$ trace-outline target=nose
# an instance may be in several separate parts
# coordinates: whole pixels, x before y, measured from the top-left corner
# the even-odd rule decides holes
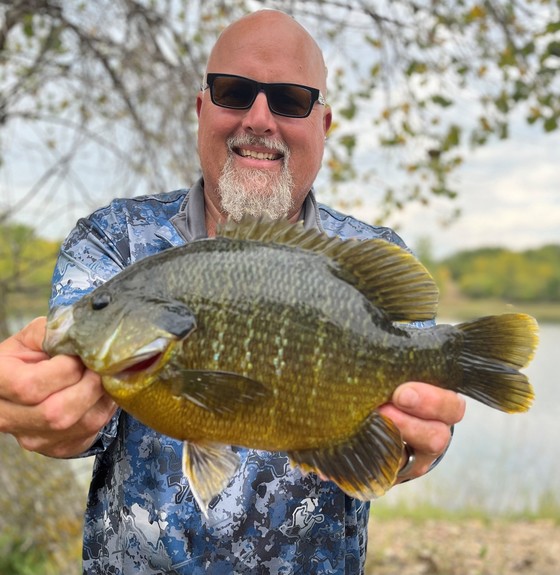
[[[245,113],[242,124],[244,129],[256,134],[269,134],[277,129],[276,118],[269,108],[267,98],[265,93],[261,91],[258,94],[252,106]]]

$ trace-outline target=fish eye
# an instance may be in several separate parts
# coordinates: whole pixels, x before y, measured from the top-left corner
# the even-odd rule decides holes
[[[108,306],[111,302],[111,297],[110,293],[104,291],[93,295],[91,302],[91,306],[93,310],[99,310],[103,309]]]

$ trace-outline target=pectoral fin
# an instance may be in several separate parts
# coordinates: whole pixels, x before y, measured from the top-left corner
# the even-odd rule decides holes
[[[183,449],[183,471],[189,482],[191,491],[203,514],[207,517],[208,506],[211,500],[223,490],[239,467],[239,456],[233,452],[229,446],[211,443],[195,443],[184,442]]]
[[[382,496],[395,482],[400,465],[403,448],[403,444],[399,431],[391,420],[377,412],[373,412],[364,422],[358,433],[344,442],[316,450],[288,452],[291,461],[305,471],[312,471],[334,482],[347,494],[362,500],[369,500]]]
[[[209,411],[217,413],[231,413],[242,407],[263,399],[269,395],[270,391],[259,382],[235,373],[213,371],[191,370],[181,370],[176,373],[170,385],[173,394],[184,398]]]

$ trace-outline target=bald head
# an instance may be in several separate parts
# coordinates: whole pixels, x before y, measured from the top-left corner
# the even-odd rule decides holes
[[[270,82],[292,82],[319,88],[322,92],[326,93],[326,69],[321,49],[307,30],[287,14],[274,10],[261,10],[245,16],[225,28],[216,43],[210,55],[207,66],[207,71],[243,75],[247,76],[247,62],[251,62],[254,69],[251,77]],[[244,74],[240,74],[239,66],[243,63]]]
[[[286,217],[295,221],[319,171],[324,150],[325,136],[331,124],[332,114],[329,106],[323,101],[315,101],[306,116],[299,117],[279,115],[270,105],[267,91],[258,91],[248,107],[227,107],[214,102],[207,85],[197,96],[197,110],[199,119],[198,146],[203,176],[208,231],[212,233],[212,225],[226,217],[237,218],[240,213],[255,215],[266,214],[270,217]],[[272,10],[262,10],[246,16],[227,27],[217,41],[208,61],[207,72],[244,77],[265,84],[296,84],[315,88],[326,94],[326,69],[320,48],[308,32],[287,14]],[[290,90],[280,94],[290,104]],[[232,87],[233,97],[237,97]]]

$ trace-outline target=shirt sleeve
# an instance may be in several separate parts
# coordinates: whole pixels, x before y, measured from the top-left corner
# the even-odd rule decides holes
[[[76,226],[63,243],[56,263],[53,275],[50,308],[70,305],[118,273],[129,264],[130,252],[128,242],[123,250],[124,243],[122,239],[117,243],[110,231],[110,222],[95,215],[79,220]]]
[[[110,218],[100,218],[94,214],[86,219],[81,219],[62,245],[54,270],[52,284],[52,291],[49,308],[71,305],[119,272],[129,263],[129,250],[127,241],[115,242],[111,229],[114,224]],[[76,457],[85,457],[104,452],[117,435],[117,427],[120,408],[110,421],[100,430],[96,439],[91,447]]]

